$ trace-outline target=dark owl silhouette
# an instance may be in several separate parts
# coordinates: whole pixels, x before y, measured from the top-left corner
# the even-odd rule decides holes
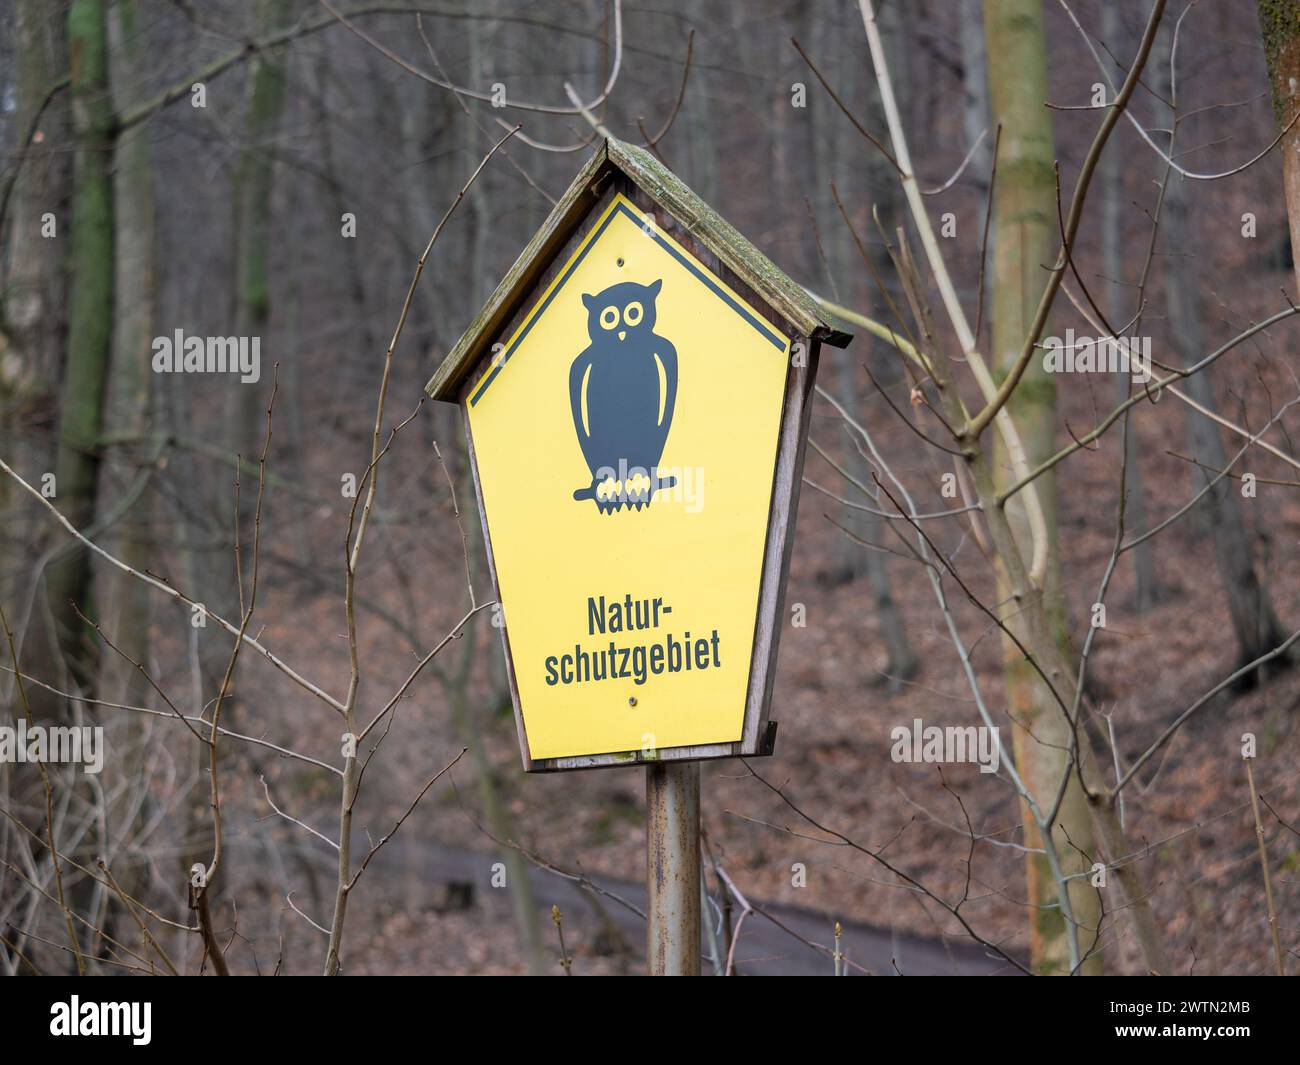
[[[656,490],[676,484],[674,477],[659,477],[657,469],[673,419],[677,388],[677,353],[671,342],[655,333],[656,303],[663,280],[657,280],[648,286],[630,282],[615,284],[597,294],[581,296],[588,313],[589,345],[576,357],[570,369],[569,386],[572,417],[579,444],[591,474],[591,483],[573,492],[574,500],[592,499],[603,514],[618,510],[625,504],[639,509],[649,504]]]

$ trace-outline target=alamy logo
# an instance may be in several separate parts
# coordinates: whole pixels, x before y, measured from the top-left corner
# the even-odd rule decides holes
[[[17,726],[0,726],[0,763],[81,763],[87,774],[96,775],[101,771],[104,759],[104,746],[103,728],[99,726],[33,726],[29,728],[25,718],[19,717]]]
[[[1065,338],[1048,337],[1043,340],[1043,367],[1047,373],[1130,373],[1135,384],[1146,384],[1152,377],[1151,337],[1137,337],[1127,338],[1108,336],[1100,337],[1076,336],[1073,329],[1067,329]]]
[[[226,373],[239,374],[242,383],[256,383],[260,378],[260,337],[211,337],[185,336],[182,329],[175,329],[173,336],[157,336],[152,343],[152,367],[155,373]]]
[[[925,763],[979,763],[981,773],[994,773],[1000,766],[1001,745],[998,727],[981,726],[949,727],[923,726],[922,719],[914,719],[911,728],[901,725],[892,729],[890,735],[892,742],[891,757],[894,762]]]
[[[69,1002],[56,1002],[51,1005],[50,1034],[56,1036],[129,1036],[136,1046],[148,1045],[151,1040],[151,1003],[103,1002],[81,1002],[79,996],[73,994]]]

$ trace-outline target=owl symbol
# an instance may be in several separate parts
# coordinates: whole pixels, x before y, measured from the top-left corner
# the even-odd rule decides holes
[[[591,473],[591,483],[573,492],[574,500],[592,499],[605,514],[623,508],[648,506],[656,490],[674,486],[676,478],[659,476],[657,470],[673,418],[677,388],[677,353],[672,343],[655,333],[656,303],[663,279],[645,285],[629,282],[612,285],[595,295],[583,294],[590,343],[572,362],[569,377],[571,412],[581,450]]]

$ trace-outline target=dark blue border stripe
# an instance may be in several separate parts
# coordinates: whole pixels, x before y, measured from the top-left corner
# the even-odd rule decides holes
[[[733,298],[710,277],[700,269],[656,229],[652,229],[649,235],[712,291],[778,349],[784,352],[786,345],[785,339],[774,331],[746,307]],[[628,212],[644,231],[644,222],[638,220]]]
[[[619,211],[615,210],[610,212],[585,245],[540,306],[534,312],[520,333],[502,355],[500,359],[475,392],[470,401],[471,406],[476,404],[506,362],[522,342],[553,300],[559,293],[573,272],[580,264]]]
[[[602,233],[620,212],[626,215],[643,233],[647,233],[645,220],[637,216],[625,203],[619,202],[589,238],[585,245],[520,332],[470,398],[470,406],[475,405],[511,356],[565,285],[574,271],[598,241]],[[784,352],[787,342],[747,308],[734,299],[710,277],[700,269],[654,227],[647,234],[778,349]]]

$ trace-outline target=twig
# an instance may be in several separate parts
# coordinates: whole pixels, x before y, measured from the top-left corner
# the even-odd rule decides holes
[[[1285,976],[1284,958],[1280,941],[1277,913],[1275,907],[1265,839],[1259,809],[1258,797],[1254,783],[1250,758],[1244,758],[1250,795],[1259,855],[1265,891],[1268,920],[1275,957],[1276,975]]]
[[[551,916],[557,932],[560,950],[559,962],[564,970],[566,976],[572,976],[572,959],[567,952],[564,940],[562,921],[562,915],[557,905],[552,905]]]

